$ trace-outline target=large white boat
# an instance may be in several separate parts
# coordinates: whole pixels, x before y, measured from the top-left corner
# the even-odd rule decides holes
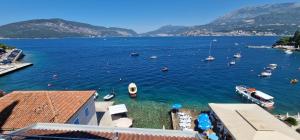
[[[257,90],[254,88],[249,88],[245,86],[236,86],[236,93],[240,94],[241,95],[254,103],[255,103],[263,107],[269,108],[273,107],[274,103],[273,99],[275,98],[261,91]]]

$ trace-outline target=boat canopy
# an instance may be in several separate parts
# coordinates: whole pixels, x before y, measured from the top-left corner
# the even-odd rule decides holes
[[[120,105],[109,106],[109,111],[111,115],[123,113],[126,113],[127,112],[127,108],[126,108],[125,104],[118,104]]]
[[[274,97],[271,96],[260,91],[256,91],[255,95],[256,95],[266,100],[270,100],[274,98]]]
[[[247,91],[253,93],[251,92],[256,92],[256,89],[254,88],[248,88]]]

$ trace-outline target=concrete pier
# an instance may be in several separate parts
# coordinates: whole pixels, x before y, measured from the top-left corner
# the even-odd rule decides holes
[[[26,67],[34,65],[31,63],[12,63],[10,64],[0,65],[0,76],[2,76],[15,71],[22,69]]]

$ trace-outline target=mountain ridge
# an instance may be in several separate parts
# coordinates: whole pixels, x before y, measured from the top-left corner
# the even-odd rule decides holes
[[[85,23],[78,22],[72,21],[56,18],[52,18],[50,19],[35,19],[17,22],[4,25],[0,26],[0,37],[5,38],[44,38],[59,37],[57,38],[66,37],[96,37],[117,36],[115,37],[122,36],[136,36],[137,34],[136,32],[130,29],[111,27],[97,26]]]

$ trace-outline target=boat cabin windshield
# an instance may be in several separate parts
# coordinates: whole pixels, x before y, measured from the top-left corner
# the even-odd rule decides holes
[[[266,99],[259,97],[261,96],[256,95],[256,92],[252,92],[251,94],[251,98],[252,97],[263,102],[273,102],[273,99],[266,100]]]

